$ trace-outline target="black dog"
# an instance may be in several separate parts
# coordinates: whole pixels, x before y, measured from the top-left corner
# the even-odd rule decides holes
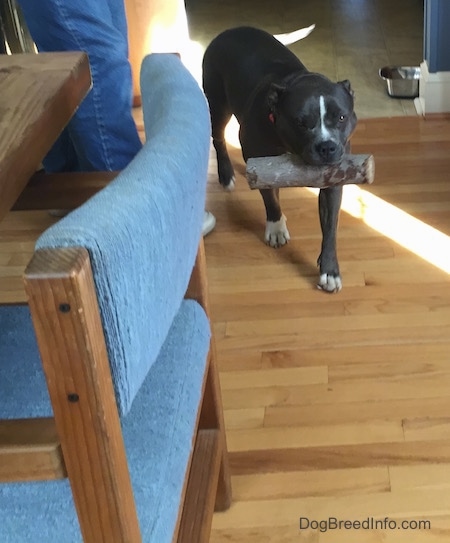
[[[223,32],[213,40],[206,50],[203,61],[203,87],[209,103],[211,115],[213,143],[217,153],[219,181],[225,189],[231,190],[234,186],[234,172],[225,144],[224,130],[233,113],[241,126],[239,134],[244,160],[254,157],[275,156],[288,152],[298,154],[307,164],[322,165],[338,163],[346,149],[348,140],[356,125],[356,116],[353,110],[353,93],[348,81],[333,83],[323,75],[309,72],[296,56],[272,35],[256,28],[240,27]],[[336,233],[343,187],[321,189],[319,196],[319,209],[322,234],[322,245],[318,263],[320,267],[319,288],[331,292],[339,291],[342,285],[336,251]],[[290,239],[285,217],[281,212],[278,189],[265,189],[260,191],[266,207],[266,222],[265,241],[273,247],[283,246]]]

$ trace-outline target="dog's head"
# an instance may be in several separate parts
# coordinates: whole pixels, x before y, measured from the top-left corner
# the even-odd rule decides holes
[[[323,75],[312,73],[300,73],[288,77],[280,83],[272,83],[267,96],[271,119],[280,138],[289,151],[298,155],[308,164],[315,165],[323,165],[339,163],[345,151],[347,142],[355,127],[357,120],[354,111],[354,96],[349,80],[333,83]]]

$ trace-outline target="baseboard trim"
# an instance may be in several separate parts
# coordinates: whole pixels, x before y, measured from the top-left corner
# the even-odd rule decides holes
[[[421,70],[421,74],[419,86],[419,97],[415,101],[415,106],[418,113],[425,116],[438,113],[446,113],[450,112],[450,72],[442,72],[430,73],[426,61],[420,64]]]

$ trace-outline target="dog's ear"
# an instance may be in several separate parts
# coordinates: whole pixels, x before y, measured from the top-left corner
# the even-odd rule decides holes
[[[281,95],[286,91],[286,86],[275,83],[271,83],[268,93],[267,98],[267,102],[271,111],[273,112],[276,111]]]
[[[351,86],[351,84],[349,80],[342,80],[344,81],[339,81],[338,84],[344,87],[347,92],[353,97],[355,95],[353,90]]]

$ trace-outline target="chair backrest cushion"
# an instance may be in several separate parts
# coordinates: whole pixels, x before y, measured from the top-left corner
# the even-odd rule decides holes
[[[210,143],[210,124],[208,107],[202,91],[176,55],[152,54],[144,59],[141,70],[141,84],[146,140],[142,149],[129,165],[107,187],[46,231],[37,242],[36,248],[82,246],[89,250],[120,415],[126,414],[149,369],[156,359],[185,293],[193,267],[200,239],[205,201],[207,172]]]

